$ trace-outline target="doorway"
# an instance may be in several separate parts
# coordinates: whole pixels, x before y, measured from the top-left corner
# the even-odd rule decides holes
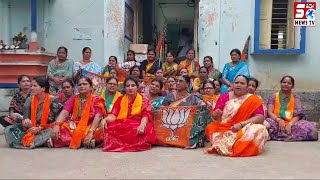
[[[161,61],[165,56],[165,52],[172,51],[176,53],[178,57],[178,61],[185,59],[186,51],[189,49],[195,49],[198,53],[198,38],[197,34],[198,28],[198,0],[142,0],[141,3],[143,11],[143,18],[141,18],[142,22],[143,28],[139,28],[144,32],[137,32],[143,36],[143,38],[139,38],[139,43],[148,44],[150,48],[156,49],[159,44],[160,40],[162,44],[160,53]],[[165,37],[161,38],[161,34],[164,30]]]

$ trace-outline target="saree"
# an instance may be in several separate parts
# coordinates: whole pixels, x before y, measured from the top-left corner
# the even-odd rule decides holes
[[[230,83],[233,83],[235,79],[238,75],[243,75],[247,77],[250,77],[250,72],[247,63],[243,62],[244,61],[239,61],[237,65],[232,67],[228,62],[224,67],[222,74],[222,77],[227,79]],[[229,87],[225,84],[222,84],[220,92],[222,94],[226,92],[227,92]]]
[[[135,99],[129,102],[127,95],[120,97],[116,102],[113,108],[111,113],[117,117],[114,122],[109,122],[106,127],[104,131],[104,140],[103,151],[108,152],[128,152],[143,151],[151,149],[151,144],[154,144],[156,141],[156,137],[154,127],[152,108],[150,101],[146,97],[141,95],[138,93]],[[143,134],[137,134],[137,129],[140,125],[142,117],[147,117],[149,121],[146,126]]]
[[[193,85],[191,86],[193,86],[192,90],[194,91],[192,92],[199,92],[200,89],[203,82],[205,82],[205,80],[202,80],[198,77],[193,80]]]
[[[180,62],[179,67],[179,69],[184,69],[185,67],[188,71],[188,75],[190,76],[200,68],[199,62],[194,60],[190,63],[187,62],[187,58],[186,60]]]
[[[101,74],[102,72],[102,68],[96,63],[92,61],[92,62],[89,63],[85,65],[83,65],[79,62],[75,62],[73,68],[74,72],[78,71],[80,69],[84,70],[81,75],[87,77],[88,77],[89,73],[88,72],[96,73],[97,74]]]
[[[30,119],[33,127],[39,127],[42,129],[36,134],[29,132],[19,123],[11,126],[6,127],[5,132],[5,136],[7,144],[11,147],[14,148],[30,149],[38,147],[45,145],[47,141],[51,136],[51,128],[54,124],[53,123],[55,119],[61,110],[62,106],[58,100],[47,93],[44,102],[39,103],[38,99],[34,96],[27,99],[24,105],[23,110],[24,119]]]
[[[65,103],[69,98],[70,97],[66,97],[64,93],[62,92],[64,91],[59,91],[56,95],[55,97],[59,100],[62,105],[66,104]]]
[[[245,121],[251,117],[255,115],[264,115],[263,108],[262,106],[263,102],[260,98],[254,95],[248,94],[238,98],[229,100],[229,92],[220,96],[217,104],[215,108],[222,110],[221,122],[214,121],[207,126],[206,130],[206,134],[211,143],[210,147],[205,149],[205,153],[216,153],[221,155],[234,157],[243,156],[255,156],[261,153],[265,144],[269,136],[267,131],[264,125],[260,124],[254,124],[250,123],[245,126],[236,133],[230,130],[232,126],[238,123]]]
[[[145,76],[148,77],[154,77],[155,72],[156,74],[157,69],[162,67],[162,62],[160,60],[156,60],[150,63],[149,62],[148,60],[144,60],[141,64],[140,69],[141,67],[141,70],[145,71]]]
[[[91,94],[84,103],[82,99],[79,95],[72,96],[65,104],[63,110],[65,110],[71,114],[71,118],[66,120],[65,122],[61,124],[60,128],[60,132],[58,138],[53,140],[53,147],[63,147],[68,146],[73,149],[77,149],[81,147],[82,142],[88,133],[91,127],[91,124],[97,114],[99,114],[103,116],[106,115],[105,105],[104,100],[100,97]],[[94,131],[93,138],[97,144],[102,143],[102,132],[98,128]]]
[[[59,64],[57,64],[55,59],[51,61],[50,62],[48,66],[47,75],[53,77],[57,77],[61,78],[63,77],[72,78],[73,72],[74,61],[69,59],[65,60],[63,63]],[[53,95],[54,95],[59,91],[62,89],[62,85],[58,86],[53,82],[54,81],[49,80],[50,89],[50,93]]]
[[[214,68],[215,69],[209,69],[208,72],[209,70],[208,76],[211,81],[219,79],[222,75],[222,74],[219,70]]]
[[[162,67],[164,74],[169,73],[171,73],[166,76],[176,75],[172,73],[179,71],[178,70],[178,64],[174,63],[170,66],[165,62]]]
[[[123,95],[119,92],[117,91],[109,100],[108,91],[106,90],[104,91],[102,91],[101,96],[105,101],[105,102],[107,113],[111,113],[111,111],[113,107],[114,104],[119,97]]]
[[[164,98],[165,97],[160,97],[152,101],[151,102],[153,108],[157,108],[161,106],[162,106],[162,105]]]
[[[172,107],[181,106],[195,106],[204,105],[202,99],[202,95],[198,94],[191,94],[184,98],[179,100],[176,100],[174,93],[169,93],[164,99],[162,105],[163,106],[168,106]]]
[[[283,98],[280,90],[279,92],[269,98],[268,103],[274,105],[274,114],[281,118],[285,120],[285,125],[287,126],[293,117],[299,116],[300,120],[294,124],[291,128],[291,134],[289,135],[279,130],[279,123],[274,120],[270,118],[266,119],[270,127],[268,129],[270,136],[271,140],[282,141],[313,141],[318,139],[318,132],[317,123],[315,122],[304,119],[304,112],[301,99],[299,95],[292,93],[288,98]]]

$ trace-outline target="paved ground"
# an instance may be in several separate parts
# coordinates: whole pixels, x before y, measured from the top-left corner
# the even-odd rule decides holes
[[[172,179],[211,179],[215,178],[219,179],[226,178],[255,179],[278,178],[290,179],[294,178],[299,179],[320,179],[320,142],[299,142],[295,143],[275,142],[268,142],[264,152],[261,156],[246,158],[231,158],[214,155],[207,155],[202,153],[202,149],[190,150],[186,150],[178,148],[160,147],[156,147],[149,151],[133,153],[107,153],[101,152],[101,149],[87,150],[88,149],[72,150],[66,148],[58,149],[51,149],[43,148],[31,150],[20,150],[7,148],[3,135],[0,135],[1,173],[0,178],[9,179],[15,178],[32,179],[41,179],[45,178],[56,179],[69,179],[74,178],[91,179],[114,178],[149,179],[153,178]]]

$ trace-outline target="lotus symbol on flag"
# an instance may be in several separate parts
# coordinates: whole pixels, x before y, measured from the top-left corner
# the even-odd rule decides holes
[[[168,138],[167,136],[166,141],[175,141],[179,139],[179,137],[174,134],[176,130],[186,125],[186,123],[192,109],[193,108],[178,108],[180,107],[173,109],[163,109],[162,112],[162,126],[170,130],[171,132],[170,138],[169,136]]]

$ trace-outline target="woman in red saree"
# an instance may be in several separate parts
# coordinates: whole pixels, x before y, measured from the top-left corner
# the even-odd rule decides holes
[[[88,77],[83,77],[78,80],[79,94],[74,96],[68,99],[63,108],[63,109],[57,118],[54,126],[52,132],[52,140],[51,146],[56,147],[63,147],[68,146],[73,149],[77,149],[81,147],[81,144],[88,148],[94,148],[96,144],[102,143],[102,134],[98,127],[102,118],[106,113],[104,100],[98,96],[94,96],[92,92],[92,82]]]
[[[151,149],[151,144],[154,144],[156,141],[156,137],[154,129],[153,118],[152,106],[150,101],[145,97],[138,93],[138,80],[130,76],[125,79],[124,83],[126,92],[124,96],[118,98],[118,99],[113,107],[112,111],[101,123],[105,128],[104,135],[105,133],[104,140],[103,151],[108,152],[127,152],[142,151]]]
[[[212,114],[213,122],[208,125],[206,129],[206,134],[210,141],[211,146],[204,151],[210,153],[217,153],[221,155],[234,157],[241,156],[254,156],[261,153],[265,144],[269,137],[266,127],[262,125],[264,118],[263,103],[262,99],[255,95],[248,93],[248,78],[242,75],[238,75],[233,84],[234,88],[232,92],[226,93],[220,96]]]

